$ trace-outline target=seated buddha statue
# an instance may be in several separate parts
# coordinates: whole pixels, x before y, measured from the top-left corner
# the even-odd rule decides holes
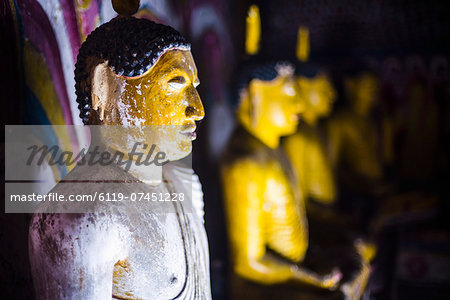
[[[332,105],[336,97],[336,93],[326,73],[322,72],[315,66],[304,66],[296,69],[298,69],[296,79],[299,90],[299,94],[305,104],[305,109],[301,116],[301,121],[298,129],[296,133],[285,138],[282,143],[284,149],[298,175],[298,184],[304,194],[305,200],[312,199],[323,204],[328,205],[334,202],[336,195],[336,191],[333,171],[329,162],[325,147],[322,141],[318,123],[321,118],[326,117],[331,113]]]
[[[190,167],[178,164],[179,160],[190,154],[195,136],[196,122],[204,117],[204,109],[196,89],[199,82],[196,68],[190,49],[190,44],[173,28],[147,20],[126,16],[120,16],[102,25],[90,34],[79,50],[75,72],[77,100],[82,121],[91,128],[91,140],[90,153],[96,152],[107,157],[119,153],[124,160],[112,160],[106,164],[78,163],[66,177],[50,191],[64,196],[93,194],[102,192],[103,196],[87,206],[81,203],[42,203],[32,218],[29,233],[29,250],[33,280],[37,299],[211,299],[207,240],[203,222],[201,185]],[[155,145],[160,155],[154,164],[144,164],[139,159],[149,145]]]
[[[367,283],[370,264],[376,250],[375,246],[355,237],[360,235],[354,225],[350,216],[342,214],[335,206],[336,202],[336,190],[333,170],[329,161],[318,124],[321,118],[329,116],[336,97],[336,93],[327,74],[314,65],[303,65],[296,69],[296,79],[299,96],[302,100],[305,108],[301,115],[299,127],[296,133],[282,139],[282,146],[297,175],[298,184],[305,200],[311,238],[314,243],[320,243],[318,236],[325,240],[330,239],[331,234],[335,243],[326,245],[330,250],[339,248],[346,244],[354,245],[355,249],[349,248],[348,254],[353,252],[355,256],[359,256],[360,268],[355,270],[349,281],[341,285],[348,288],[346,292],[347,296],[359,294],[363,292]]]
[[[335,172],[336,180],[339,184],[339,206],[341,210],[352,214],[363,230],[368,230],[369,225],[376,211],[377,199],[387,191],[388,187],[383,181],[383,172],[382,153],[380,145],[379,131],[374,118],[374,104],[378,96],[379,86],[379,81],[375,74],[366,69],[358,67],[349,71],[344,75],[343,84],[344,93],[347,105],[335,113],[326,123],[328,153],[331,164]]]
[[[234,299],[257,297],[267,299],[291,299],[295,297],[310,299],[327,299],[331,297],[346,297],[350,299],[359,299],[368,280],[370,267],[368,262],[373,255],[373,247],[359,240],[335,247],[343,233],[332,225],[328,225],[328,238],[317,239],[310,235],[309,221],[306,214],[305,195],[299,182],[296,168],[292,164],[280,145],[280,137],[295,133],[297,129],[299,114],[305,111],[305,99],[299,95],[291,64],[277,62],[253,66],[242,72],[242,78],[240,82],[240,99],[237,111],[238,126],[232,136],[223,158],[222,169],[225,209],[231,254],[232,270],[232,291]],[[315,233],[324,233],[323,227],[314,226]],[[257,286],[246,282],[255,282]]]
[[[222,165],[222,179],[224,191],[224,202],[233,271],[238,277],[264,285],[287,283],[305,284],[324,289],[333,289],[337,287],[342,274],[336,269],[320,274],[302,266],[308,247],[308,224],[305,212],[305,203],[297,184],[296,175],[280,146],[280,137],[294,133],[298,124],[298,116],[304,108],[298,95],[293,74],[294,69],[291,64],[282,62],[253,65],[241,73],[239,103],[237,110],[238,127],[232,135],[228,146],[224,153]]]
[[[369,71],[358,69],[347,74],[343,81],[346,99],[348,100],[347,107],[333,115],[327,125],[327,132],[328,150],[331,163],[334,168],[340,171],[345,170],[347,178],[346,182],[352,182],[356,185],[363,181],[367,182],[380,180],[382,173],[382,167],[380,159],[377,154],[378,140],[377,132],[375,123],[372,119],[373,107],[379,91],[379,82],[375,74]]]

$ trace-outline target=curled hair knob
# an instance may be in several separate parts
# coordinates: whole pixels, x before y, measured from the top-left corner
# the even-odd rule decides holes
[[[138,11],[140,5],[140,1],[138,0],[112,0],[112,4],[113,8],[119,15],[124,16],[130,16],[134,14]]]

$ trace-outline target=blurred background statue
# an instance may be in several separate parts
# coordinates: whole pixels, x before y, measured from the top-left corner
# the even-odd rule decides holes
[[[327,205],[334,202],[336,195],[336,189],[334,179],[333,171],[329,162],[326,151],[318,125],[321,118],[328,117],[331,113],[332,109],[332,105],[336,97],[336,93],[327,74],[320,70],[315,66],[300,66],[297,71],[296,79],[299,90],[299,94],[305,104],[305,110],[301,116],[301,120],[298,131],[294,134],[284,139],[283,143],[283,147],[291,162],[298,176],[298,184],[304,194],[304,200],[313,199],[320,203]]]
[[[280,137],[294,133],[298,124],[298,115],[303,109],[302,99],[298,97],[293,76],[293,66],[286,63],[279,62],[256,65],[245,71],[240,83],[240,100],[237,112],[239,126],[233,134],[224,157],[222,172],[223,185],[225,196],[225,206],[231,252],[233,271],[240,277],[262,284],[273,284],[291,282],[307,284],[326,289],[336,288],[342,275],[336,270],[324,275],[309,270],[300,264],[304,259],[308,246],[308,229],[304,199],[297,183],[298,182],[287,158],[279,147]]]
[[[343,79],[343,84],[347,105],[333,115],[327,122],[327,138],[329,159],[336,174],[340,187],[340,197],[339,206],[346,212],[354,213],[359,222],[365,227],[374,213],[376,196],[382,192],[383,166],[379,148],[379,135],[377,129],[377,124],[373,118],[375,101],[377,100],[379,88],[379,81],[375,73],[359,67],[351,70]]]
[[[341,288],[347,298],[357,299],[361,297],[369,278],[370,264],[376,252],[375,246],[357,238],[358,232],[348,215],[339,213],[338,208],[334,206],[336,198],[336,191],[334,175],[328,159],[319,124],[320,119],[329,116],[332,110],[332,105],[336,98],[336,93],[330,79],[326,73],[318,67],[310,64],[303,64],[298,67],[296,79],[299,96],[305,104],[305,109],[301,115],[301,121],[297,132],[283,139],[283,147],[296,173],[299,186],[305,200],[308,219],[310,237],[310,247],[316,251],[321,247],[326,248],[333,257],[333,251],[340,253],[340,248],[344,247],[348,249],[344,256],[357,256],[360,264],[353,270],[349,271]]]
[[[378,79],[374,73],[367,71],[363,71],[347,76],[344,80],[345,95],[347,95],[348,107],[344,110],[339,112],[330,120],[328,128],[329,152],[331,162],[334,168],[339,169],[343,168],[348,169],[350,179],[354,179],[358,177],[369,180],[379,180],[382,175],[382,167],[377,154],[377,134],[375,125],[371,118],[379,87]]]

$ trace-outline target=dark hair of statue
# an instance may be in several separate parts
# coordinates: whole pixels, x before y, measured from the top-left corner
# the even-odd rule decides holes
[[[80,117],[85,125],[89,123],[89,117],[91,106],[91,82],[89,82],[91,73],[97,65],[107,61],[112,70],[118,75],[129,77],[133,77],[142,75],[153,66],[161,55],[167,50],[173,48],[190,49],[190,44],[186,42],[183,36],[173,28],[144,19],[139,19],[132,17],[118,17],[99,27],[90,34],[80,48],[75,67],[75,85],[78,107],[80,110]]]
[[[297,76],[301,76],[310,79],[314,78],[320,74],[320,73],[326,71],[323,69],[318,65],[311,63],[297,63],[295,70],[295,75]]]

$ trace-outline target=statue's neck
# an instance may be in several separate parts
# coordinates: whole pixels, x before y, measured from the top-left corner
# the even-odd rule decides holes
[[[241,121],[242,126],[251,134],[267,146],[273,149],[274,149],[278,148],[280,140],[279,136],[272,133],[269,127],[268,130],[265,130],[264,126],[258,126],[253,125],[249,122],[243,122]]]
[[[319,118],[318,118],[317,114],[315,114],[307,110],[301,115],[301,119],[303,119],[305,123],[312,127],[314,127],[317,125],[318,121]]]
[[[136,164],[137,163],[133,161],[130,166],[128,172],[135,177],[141,181],[147,184],[152,185],[159,185],[162,181],[163,180],[162,175],[162,166],[157,166],[153,164],[147,165],[143,165],[145,164],[140,165]],[[123,168],[124,166],[125,165],[121,166]]]
[[[154,154],[149,152],[136,153],[136,150],[133,154],[133,150],[127,151],[128,150],[123,151],[114,149],[109,147],[108,150],[115,153],[115,152],[119,151],[124,154],[121,162],[117,162],[120,168],[132,175],[141,181],[147,184],[152,185],[159,185],[162,181],[162,165],[157,165],[153,162]]]
[[[118,167],[127,172],[146,184],[157,185],[162,182],[162,165],[155,164],[154,159],[155,153],[151,150],[128,146],[119,147],[115,144],[109,144],[97,133],[91,134],[91,144],[90,148],[91,153],[95,153],[95,150],[100,158],[104,152],[109,152],[111,162],[116,164]]]

